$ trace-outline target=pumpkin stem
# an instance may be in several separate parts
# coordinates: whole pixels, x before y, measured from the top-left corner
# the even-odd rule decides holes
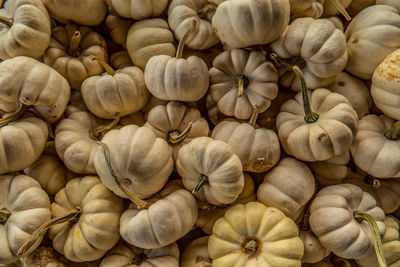
[[[255,238],[246,238],[242,245],[242,249],[245,253],[249,254],[250,257],[255,257],[259,254],[260,246],[260,242]]]
[[[9,116],[5,118],[0,119],[0,127],[2,127],[19,119],[25,112],[29,107],[21,103],[17,111]]]
[[[198,180],[198,182],[194,189],[193,188],[192,194],[194,194],[198,193],[202,186],[208,183],[208,177],[205,175],[201,174]]]
[[[63,223],[68,222],[75,219],[80,216],[82,212],[81,208],[77,207],[78,208],[75,208],[69,213],[64,216],[52,219],[45,223],[33,232],[30,238],[22,245],[18,251],[17,255],[20,256],[26,253],[37,241],[50,227],[59,224]]]
[[[252,111],[251,116],[248,123],[255,128],[256,123],[259,115],[259,108],[256,106],[254,106]]]
[[[348,22],[349,21],[351,20],[351,16],[349,15],[347,11],[343,6],[340,1],[341,0],[331,0],[332,3],[345,18]]]
[[[9,29],[13,24],[13,20],[12,18],[8,18],[6,17],[0,16],[0,23],[5,24]]]
[[[8,218],[11,216],[11,212],[6,209],[7,208],[2,208],[0,211],[0,224],[3,225],[7,222]]]
[[[98,61],[99,64],[105,69],[108,74],[114,76],[115,74],[115,70],[107,63],[102,59],[97,56],[90,55],[89,57],[91,60],[95,60]]]
[[[197,23],[197,21],[193,19],[191,22],[191,26],[190,27],[183,36],[178,45],[178,47],[176,53],[176,58],[178,59],[182,58],[183,52],[184,47],[189,36],[192,33],[196,27]]]
[[[168,135],[168,142],[172,144],[176,144],[181,142],[190,134],[192,127],[193,123],[191,122],[190,121],[186,129],[181,133],[177,130],[171,131]]]
[[[94,140],[96,140],[99,138],[100,134],[111,129],[116,126],[119,122],[121,117],[119,112],[117,112],[114,119],[110,124],[106,125],[101,125],[97,127],[90,133],[90,137]]]
[[[211,20],[218,6],[217,5],[212,3],[208,3],[207,5],[200,9],[197,13],[200,18],[207,20]]]
[[[243,94],[245,89],[248,87],[249,83],[249,79],[244,75],[240,75],[239,77],[238,75],[237,81],[238,93],[238,97],[241,97]]]
[[[396,141],[397,140],[399,139],[398,136],[400,132],[400,121],[395,122],[393,125],[390,129],[386,131],[384,135],[387,139]]]
[[[381,238],[378,226],[377,226],[376,222],[373,218],[373,217],[368,214],[362,213],[355,211],[353,214],[354,218],[359,222],[363,221],[361,220],[366,220],[368,223],[371,229],[372,233],[374,237],[374,245],[375,251],[379,265],[379,267],[387,267],[386,261],[384,255]]]
[[[105,143],[100,142],[98,143],[102,146],[104,155],[111,175],[114,179],[121,191],[125,193],[129,198],[139,209],[143,209],[148,207],[149,206],[147,202],[143,200],[142,200],[138,197],[132,192],[129,189],[125,184],[129,183],[127,182],[120,182],[118,177],[112,166],[111,162],[111,158],[110,151],[108,147]]]
[[[71,38],[70,43],[69,51],[71,55],[76,57],[77,56],[79,55],[79,47],[81,40],[81,33],[79,31],[75,31]]]

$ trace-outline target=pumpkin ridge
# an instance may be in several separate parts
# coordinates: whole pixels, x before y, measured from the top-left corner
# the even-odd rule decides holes
[[[155,240],[159,246],[161,246],[161,242],[159,240],[158,236],[155,234],[154,229],[153,222],[150,216],[149,209],[147,209],[141,212],[145,212],[148,219],[151,230],[151,232]],[[163,199],[159,200],[157,201],[163,201],[161,200]]]

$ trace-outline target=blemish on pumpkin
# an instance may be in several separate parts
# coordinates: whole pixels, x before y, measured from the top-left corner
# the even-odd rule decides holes
[[[338,86],[345,86],[345,82],[341,81],[339,83],[338,81]]]
[[[357,39],[357,38],[353,40],[352,43],[354,44],[358,43],[359,39]]]
[[[324,133],[318,136],[318,140],[320,143],[324,143],[328,141],[328,136]]]

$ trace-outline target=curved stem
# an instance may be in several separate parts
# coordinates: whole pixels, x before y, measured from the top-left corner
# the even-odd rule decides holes
[[[256,106],[254,106],[252,111],[251,116],[248,123],[255,128],[256,123],[259,115],[259,108]]]
[[[20,104],[20,105],[17,111],[13,114],[5,118],[0,119],[0,127],[2,127],[17,120],[23,115],[24,115],[25,111],[30,107],[23,104]]]
[[[271,53],[270,56],[271,59],[279,66],[281,66],[289,70],[291,70],[293,66],[294,65],[289,64],[287,61],[283,60],[275,53]]]
[[[81,33],[79,31],[75,31],[72,37],[71,36],[70,45],[70,53],[74,56],[78,56],[79,54],[79,47],[81,40]]]
[[[30,238],[22,245],[18,251],[17,255],[20,256],[26,253],[37,241],[50,227],[59,224],[73,220],[82,213],[81,209],[79,207],[75,208],[71,211],[71,212],[66,215],[61,217],[55,218],[45,223],[33,232]]]
[[[386,261],[384,255],[381,238],[380,234],[379,229],[373,217],[367,214],[358,212],[354,212],[353,216],[357,221],[361,222],[362,220],[366,220],[368,223],[371,229],[372,233],[374,237],[374,245],[375,251],[379,265],[379,267],[385,267],[387,266]]]
[[[351,20],[351,16],[349,15],[347,11],[343,6],[340,1],[341,0],[330,0],[332,3],[345,18],[348,22],[349,21]]]
[[[397,140],[399,139],[398,136],[400,132],[400,121],[397,121],[397,122],[393,124],[391,128],[384,133],[384,135],[387,139],[396,141]]]
[[[105,70],[109,75],[115,75],[115,72],[113,68],[107,63],[102,59],[97,56],[90,55],[89,57],[91,60],[95,60],[98,61],[98,62]]]
[[[132,192],[127,187],[124,183],[120,183],[119,179],[111,164],[111,158],[110,151],[108,147],[105,143],[99,142],[99,143],[102,147],[105,158],[111,175],[114,179],[121,191],[125,193],[134,204],[140,209],[146,208],[149,206],[147,202],[139,198]]]
[[[182,58],[183,51],[184,47],[189,36],[194,30],[197,24],[197,22],[196,20],[192,20],[190,28],[189,28],[183,36],[179,43],[176,53],[176,57],[177,59]]]
[[[90,133],[90,137],[95,140],[97,140],[101,133],[105,131],[107,131],[111,129],[116,126],[119,122],[121,117],[119,112],[117,113],[116,114],[114,119],[110,124],[106,125],[101,125],[97,127]]]
[[[208,177],[202,174],[201,174],[199,178],[198,182],[194,189],[193,188],[192,194],[194,194],[198,193],[202,186],[208,183]]]
[[[180,131],[171,131],[168,135],[168,142],[174,144],[180,143],[181,142],[190,134],[192,127],[193,123],[191,122],[190,121],[186,129],[181,133],[178,132]]]
[[[3,225],[7,222],[8,218],[11,216],[11,212],[6,209],[7,208],[2,208],[0,211],[0,224]]]
[[[0,16],[0,23],[5,24],[9,29],[13,24],[13,20],[12,18],[8,18],[6,17]]]

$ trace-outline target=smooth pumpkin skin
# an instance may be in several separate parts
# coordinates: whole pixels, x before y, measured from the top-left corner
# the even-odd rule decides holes
[[[156,249],[144,249],[120,242],[111,250],[107,254],[100,263],[99,267],[179,267],[179,249],[176,243],[173,243],[170,245]]]
[[[140,210],[133,208],[126,210],[122,215],[120,221],[120,234],[125,241],[133,245],[147,249],[156,249],[172,243],[182,237],[191,230],[195,223],[198,214],[196,201],[190,192],[182,189],[173,192],[152,204],[149,208]]]
[[[181,267],[211,267],[212,265],[212,260],[209,255],[208,250],[208,242],[209,236],[205,236],[200,238],[199,238],[192,241],[186,248],[183,252],[181,257],[180,266]]]
[[[206,137],[199,137],[182,146],[179,152],[176,164],[177,170],[182,179],[185,188],[191,191],[195,188],[199,181],[200,176],[204,175],[208,177],[208,182],[202,186],[195,196],[201,200],[206,200],[209,204],[218,205],[229,204],[235,201],[243,190],[244,184],[243,168],[239,157],[235,155],[229,145],[221,141]]]
[[[320,242],[316,236],[310,231],[300,231],[299,233],[299,237],[300,237],[304,245],[304,255],[302,259],[303,264],[304,263],[317,263],[321,261],[325,258],[330,254],[330,251],[325,248]]]
[[[355,76],[363,79],[370,80],[377,66],[391,53],[400,47],[400,10],[397,10],[393,7],[385,5],[374,5],[363,10],[353,19],[347,28],[345,33],[347,41],[347,48],[349,59],[345,69]]]
[[[400,109],[398,106],[400,102],[400,49],[398,49],[387,56],[383,62],[379,64],[374,73],[372,77],[371,94],[373,98],[375,105],[387,116],[400,121]]]
[[[104,19],[106,15],[107,11],[107,7],[105,1],[91,0],[42,0],[49,12],[52,17],[64,24],[70,23],[74,23],[82,25],[93,26],[100,24]]]
[[[327,19],[298,18],[289,25],[278,40],[274,41],[271,45],[272,50],[282,59],[292,59],[301,58],[305,63],[302,69],[307,85],[308,89],[315,89],[327,86],[334,82],[335,76],[341,72],[345,68],[348,57],[346,47],[346,40],[345,36],[341,30],[337,29],[331,21]],[[295,91],[300,91],[300,84],[293,73],[284,69],[279,70],[280,78],[280,82],[283,86],[288,87]]]
[[[169,0],[111,0],[107,0],[109,7],[114,11],[120,16],[126,18],[131,18],[135,20],[142,20],[151,17],[156,17],[162,14],[166,8]]]
[[[290,7],[289,0],[265,0],[261,1],[257,0],[232,0],[223,2],[219,5],[212,20],[212,25],[216,33],[222,42],[233,48],[242,48],[254,45],[266,44],[278,39],[288,25],[290,17]]]
[[[40,119],[36,118],[37,117],[27,115],[13,123],[0,127],[0,174],[4,174],[6,173],[20,171],[28,167],[39,158],[45,147],[48,136],[48,128],[46,123]]]
[[[40,58],[43,54],[49,44],[51,28],[49,15],[41,0],[9,0],[5,2],[4,9],[0,9],[0,16],[13,19],[13,25],[9,28],[1,23],[0,29],[0,59],[4,60],[19,56],[26,56],[36,58]]]
[[[108,14],[105,20],[105,28],[108,33],[111,37],[116,43],[122,45],[126,50],[126,43],[128,32],[131,26],[133,25],[134,21],[129,19],[125,19],[118,16],[114,14]]]
[[[284,150],[289,154],[300,160],[312,162],[317,161],[323,161],[342,154],[348,150],[356,134],[358,127],[358,117],[356,112],[346,98],[338,93],[333,93],[325,88],[320,88],[308,93],[312,111],[319,115],[319,119],[313,123],[307,123],[304,118],[304,112],[302,94],[298,93],[294,99],[289,100],[282,105],[281,110],[276,119],[279,139]]]
[[[289,0],[290,5],[291,19],[292,21],[299,17],[307,17],[318,18],[322,16],[324,8],[324,0]]]
[[[69,24],[64,27],[57,27],[52,30],[52,37],[49,46],[46,51],[44,57],[44,62],[56,70],[65,78],[66,78],[72,88],[80,90],[84,80],[91,76],[102,74],[104,70],[100,64],[95,60],[91,60],[88,56],[96,56],[107,62],[108,59],[106,43],[103,37],[88,27],[80,26],[73,24]],[[78,54],[76,55],[71,54],[69,50],[71,39],[76,31],[79,31],[81,35],[81,41],[78,48]]]
[[[380,234],[383,235],[386,228],[383,222],[385,215],[383,210],[377,206],[376,200],[369,193],[365,192],[357,185],[347,184],[332,185],[324,188],[318,192],[310,207],[310,216],[309,221],[311,229],[319,239],[322,245],[340,257],[350,259],[357,259],[364,258],[374,253],[374,242],[370,227],[366,221],[359,223],[353,218],[353,212],[356,211],[368,214],[374,218],[378,226]]]
[[[400,143],[399,141],[387,139],[384,135],[387,130],[391,128],[395,121],[392,119],[383,115],[379,116],[371,114],[364,117],[360,122],[358,131],[351,148],[351,154],[357,166],[364,171],[373,176],[379,178],[385,178],[400,177],[400,164],[399,160],[400,152]]]
[[[251,125],[247,123],[241,123],[234,121],[224,120],[217,125],[214,129],[211,136],[214,139],[223,141],[229,145],[234,153],[239,157],[242,163],[244,172],[245,171],[260,173],[266,172],[278,163],[281,155],[278,137],[274,131],[264,128],[255,128]]]
[[[267,110],[271,104],[271,101],[275,99],[278,93],[278,74],[276,69],[272,63],[268,61],[262,52],[256,51],[249,51],[242,49],[235,49],[228,51],[223,52],[216,57],[213,62],[213,66],[209,72],[211,85],[210,86],[209,93],[215,102],[217,102],[218,108],[223,114],[245,120],[250,118],[253,108],[258,106],[260,113]],[[238,83],[241,76],[244,76],[248,81],[248,85],[244,87],[243,95],[238,96]]]
[[[239,204],[228,209],[224,217],[219,219],[214,226],[213,233],[209,238],[208,249],[213,262],[212,267],[233,266],[243,267],[258,266],[263,266],[267,267],[274,266],[301,266],[301,260],[304,251],[304,247],[299,235],[297,226],[291,219],[287,217],[278,209],[271,207],[267,207],[260,203],[256,202],[250,202],[244,205]],[[252,258],[242,250],[242,244],[248,237],[258,239],[260,244],[258,256]]]
[[[76,223],[68,222],[52,226],[49,231],[49,236],[55,249],[69,260],[76,262],[92,261],[100,258],[118,242],[119,238],[119,222],[120,216],[123,210],[123,203],[121,199],[115,195],[102,184],[100,179],[96,176],[88,176],[80,178],[75,178],[68,182],[65,187],[56,194],[54,201],[51,205],[51,213],[53,218],[64,216],[69,213],[73,209],[79,207],[82,211],[81,215]]]

